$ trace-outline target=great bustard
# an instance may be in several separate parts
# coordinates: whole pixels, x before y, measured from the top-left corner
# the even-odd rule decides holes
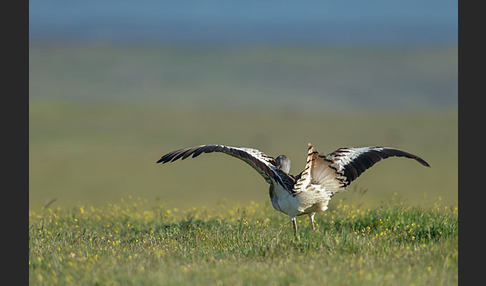
[[[272,204],[275,209],[288,215],[293,225],[294,235],[297,236],[296,216],[307,214],[309,216],[312,229],[314,230],[314,215],[318,212],[323,212],[328,208],[328,204],[331,198],[335,193],[345,190],[348,185],[357,178],[366,170],[382,159],[390,157],[404,157],[414,159],[425,166],[430,167],[426,161],[416,155],[397,149],[386,147],[378,147],[374,146],[357,148],[341,148],[327,155],[318,153],[309,142],[306,166],[302,172],[295,176],[290,174],[290,160],[286,155],[281,155],[276,158],[271,157],[256,149],[213,144],[209,145],[202,145],[173,151],[162,156],[156,163],[165,163],[187,158],[192,155],[193,159],[202,153],[221,152],[243,160],[256,170],[270,184],[269,193]]]

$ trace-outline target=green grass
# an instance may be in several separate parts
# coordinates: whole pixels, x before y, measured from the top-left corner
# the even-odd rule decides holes
[[[325,285],[458,285],[458,207],[448,207],[436,202],[432,208],[411,207],[396,198],[375,208],[363,209],[339,201],[327,212],[317,215],[317,229],[314,233],[310,228],[306,217],[299,218],[299,239],[295,240],[287,217],[275,211],[267,204],[252,203],[247,206],[236,206],[222,203],[216,208],[189,208],[185,210],[171,208],[143,199],[130,197],[99,207],[81,205],[71,208],[52,207],[29,213],[29,285]]]
[[[29,158],[29,278],[32,285],[433,285],[457,285],[457,194],[458,174],[457,48],[355,50],[299,48],[186,49],[157,47],[146,48],[53,46],[30,49]],[[399,148],[422,156],[433,168],[425,168],[412,160],[392,158],[376,164],[353,183],[347,192],[337,194],[330,203],[330,211],[317,216],[317,231],[311,232],[306,216],[299,220],[299,240],[295,241],[287,217],[270,208],[267,183],[243,162],[222,154],[210,154],[166,165],[155,164],[162,154],[178,148],[211,143],[258,148],[271,156],[288,155],[292,161],[291,174],[298,174],[304,167],[308,141],[321,153],[329,153],[341,147],[381,145]]]

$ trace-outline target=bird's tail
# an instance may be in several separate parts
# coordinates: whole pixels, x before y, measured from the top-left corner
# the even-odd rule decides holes
[[[297,187],[301,186],[303,187],[307,186],[311,184],[319,184],[323,186],[326,190],[332,193],[340,189],[341,183],[335,178],[338,176],[333,168],[329,168],[330,162],[326,161],[324,157],[319,155],[318,151],[314,149],[312,145],[309,142],[308,147],[308,151],[306,165],[304,170],[301,174],[300,178],[296,184]]]
[[[311,168],[312,165],[314,160],[316,160],[318,156],[318,151],[314,149],[311,143],[308,143],[308,150],[306,162],[306,166],[305,169],[307,169]]]

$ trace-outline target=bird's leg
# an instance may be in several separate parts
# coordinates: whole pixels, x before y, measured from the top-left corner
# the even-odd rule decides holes
[[[297,228],[296,219],[295,217],[291,217],[291,220],[293,225],[294,235],[296,239],[297,237]]]
[[[311,225],[312,230],[315,231],[314,218],[315,213],[311,213],[310,215],[309,213],[309,217]]]

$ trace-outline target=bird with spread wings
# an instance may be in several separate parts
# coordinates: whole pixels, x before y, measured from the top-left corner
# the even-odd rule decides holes
[[[350,147],[340,148],[330,154],[319,154],[309,142],[306,164],[304,170],[295,176],[290,174],[290,159],[285,155],[281,155],[275,158],[271,157],[256,149],[213,144],[180,149],[167,153],[160,158],[157,163],[173,162],[179,159],[183,160],[192,155],[192,159],[203,153],[221,152],[242,160],[255,169],[266,181],[270,185],[269,192],[272,205],[276,210],[288,215],[292,223],[295,237],[297,234],[296,216],[308,215],[312,229],[314,230],[314,217],[316,213],[327,210],[330,199],[335,193],[345,190],[347,186],[369,168],[379,161],[391,157],[403,157],[413,159],[425,166],[431,167],[426,161],[414,154],[393,148],[372,146],[357,148]]]

